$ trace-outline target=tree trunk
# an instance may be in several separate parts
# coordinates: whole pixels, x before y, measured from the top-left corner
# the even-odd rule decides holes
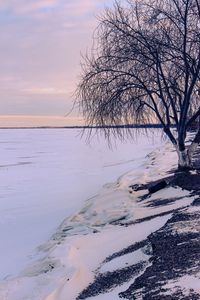
[[[176,150],[178,154],[178,169],[183,169],[181,170],[188,169],[192,169],[193,165],[192,164],[192,159],[193,155],[197,149],[199,144],[200,144],[200,130],[199,130],[190,146],[189,146],[186,148],[184,144],[179,146],[180,147],[176,147]]]
[[[187,170],[192,168],[192,164],[191,159],[193,153],[187,149],[183,150],[182,151],[178,149],[177,151],[178,155],[178,169],[183,170]]]

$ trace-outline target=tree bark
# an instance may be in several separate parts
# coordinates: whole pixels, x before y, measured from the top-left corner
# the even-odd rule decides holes
[[[189,149],[181,150],[177,149],[178,157],[178,169],[183,170],[187,170],[192,168],[192,164],[191,157],[192,157],[193,151],[189,151]]]
[[[193,167],[192,162],[192,158],[200,143],[200,128],[191,144],[187,147],[185,147],[185,143],[179,143],[179,145],[175,147],[178,155],[178,169],[190,169]]]

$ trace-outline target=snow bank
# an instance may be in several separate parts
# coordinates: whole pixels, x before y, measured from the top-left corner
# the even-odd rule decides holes
[[[129,246],[133,241],[138,242],[146,239],[148,235],[162,227],[170,217],[170,215],[164,217],[156,218],[150,221],[130,226],[125,228],[116,226],[112,226],[104,229],[99,233],[95,234],[90,234],[82,237],[76,238],[74,240],[71,244],[71,248],[68,254],[66,266],[70,266],[74,268],[74,274],[68,281],[68,278],[49,296],[44,300],[64,300],[69,299],[75,299],[82,290],[94,279],[94,275],[93,271],[97,269],[101,263],[105,258],[118,251]],[[114,263],[114,267],[117,268],[117,259]],[[132,263],[137,259],[133,257]]]

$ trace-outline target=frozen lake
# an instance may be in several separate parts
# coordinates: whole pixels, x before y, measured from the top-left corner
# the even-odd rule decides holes
[[[140,165],[147,154],[162,144],[158,130],[153,139],[142,136],[136,142],[130,141],[125,143],[117,142],[117,146],[110,150],[103,138],[94,138],[89,146],[84,139],[80,139],[80,131],[69,129],[0,129],[0,234],[1,238],[0,249],[0,280],[11,278],[19,273],[31,260],[34,256],[36,247],[50,238],[63,219],[77,211],[85,200],[97,194],[104,184],[117,180],[118,177]]]

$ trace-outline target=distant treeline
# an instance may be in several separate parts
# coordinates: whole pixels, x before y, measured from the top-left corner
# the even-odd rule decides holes
[[[133,124],[127,124],[125,125],[114,125],[100,126],[96,125],[98,126],[64,126],[64,128],[75,128],[90,129],[94,129],[111,128],[162,128],[162,125],[160,124],[147,124],[143,125]]]
[[[147,124],[143,125],[133,124],[127,124],[125,125],[116,125],[98,126],[88,126],[80,125],[62,126],[38,126],[28,127],[24,126],[20,127],[0,127],[0,129],[94,129],[113,128],[120,128],[124,129],[135,128],[162,128],[162,125],[160,124]]]

